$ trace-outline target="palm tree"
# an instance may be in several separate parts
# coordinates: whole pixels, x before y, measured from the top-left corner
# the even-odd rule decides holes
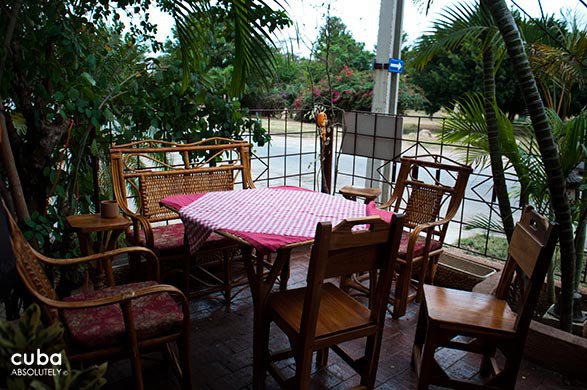
[[[485,118],[484,97],[475,93],[466,95],[456,100],[454,104],[459,106],[459,110],[450,112],[441,133],[441,141],[448,143],[459,143],[474,146],[474,150],[470,150],[464,154],[465,163],[475,163],[483,167],[488,166],[489,146],[487,123]],[[532,135],[526,127],[515,127],[506,114],[499,107],[495,106],[496,119],[498,124],[498,132],[501,154],[506,158],[507,162],[505,169],[507,176],[507,170],[511,167],[515,172],[515,177],[520,183],[520,204],[527,204],[533,188],[533,183],[530,176],[533,171],[529,169],[525,156],[537,154]],[[518,144],[515,133],[521,133],[519,139],[521,144]],[[499,230],[504,230],[502,225]]]
[[[487,1],[482,0],[490,12],[503,40],[518,84],[530,117],[546,173],[553,208],[559,228],[561,257],[561,281],[562,285],[560,298],[561,312],[560,325],[563,330],[570,331],[572,324],[572,308],[573,304],[575,264],[576,256],[570,205],[566,193],[566,184],[559,156],[550,126],[547,119],[545,106],[541,98],[535,78],[529,63],[522,38],[512,14],[504,0]],[[428,10],[433,0],[413,0],[420,4],[425,3]]]
[[[572,311],[574,287],[575,259],[576,259],[571,212],[569,201],[566,194],[566,183],[559,155],[543,102],[541,98],[535,78],[531,69],[522,39],[516,23],[504,0],[497,0],[486,3],[489,9],[504,41],[512,67],[530,117],[546,172],[552,205],[559,227],[560,240],[562,284],[561,293],[561,328],[570,332],[572,321]]]
[[[438,21],[436,21],[430,34],[421,39],[417,47],[419,54],[416,60],[417,67],[423,68],[435,54],[447,49],[453,49],[467,42],[477,41],[480,46],[483,59],[483,91],[486,126],[489,143],[489,153],[494,186],[504,230],[509,241],[514,229],[512,213],[504,172],[498,125],[498,120],[495,110],[495,50],[499,51],[499,36],[485,5],[485,1],[481,1],[481,7],[468,3],[456,4],[451,8],[446,8]]]
[[[528,47],[529,60],[535,75],[540,90],[547,106],[555,109],[561,118],[566,118],[569,114],[573,90],[576,85],[584,85],[587,80],[587,33],[575,18],[561,22],[550,18],[541,23],[541,27],[547,30],[549,36],[546,42],[532,41],[528,36],[527,31],[523,31]],[[524,26],[524,30],[537,30],[535,24]],[[537,33],[544,35],[542,30]]]
[[[496,107],[502,151],[520,183],[520,193],[521,203],[533,205],[540,213],[553,216],[547,176],[537,148],[533,128],[529,122],[515,124],[510,121],[505,113]],[[449,143],[460,143],[474,146],[476,151],[462,155],[467,163],[475,162],[482,166],[486,165],[489,149],[486,124],[484,116],[483,98],[476,93],[459,98],[455,103],[459,106],[458,112],[452,111],[446,119],[446,125],[441,132],[441,141]],[[587,109],[571,119],[563,120],[554,109],[548,108],[547,115],[557,147],[564,176],[569,177],[580,162],[587,158]],[[575,231],[575,246],[577,251],[574,289],[578,289],[583,263],[583,252],[579,249],[584,247],[587,201],[584,193],[572,206],[573,222],[577,227]],[[485,229],[503,230],[503,226],[498,226],[485,218],[477,217],[472,225]],[[554,284],[549,282],[549,292],[554,290]],[[554,291],[548,298],[554,301]]]

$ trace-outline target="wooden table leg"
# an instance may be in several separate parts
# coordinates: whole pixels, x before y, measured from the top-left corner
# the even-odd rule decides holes
[[[80,251],[82,256],[86,256],[90,255],[89,244],[89,238],[87,234],[82,233],[78,233],[78,236],[80,244]]]
[[[101,232],[99,239],[94,245],[90,245],[90,238],[89,234],[78,232],[78,234],[80,245],[80,249],[82,256],[87,256],[93,253],[97,253],[112,250],[116,248],[118,238],[122,232],[122,230],[114,230],[106,232]],[[104,288],[105,284],[104,282],[107,281],[109,286],[114,286],[114,277],[112,269],[112,258],[108,258],[97,263],[99,264],[91,263],[89,266],[92,273],[92,281],[95,289],[100,289]]]
[[[252,248],[248,246],[241,248],[243,260],[247,275],[248,282],[250,286],[254,309],[253,334],[253,389],[264,389],[265,383],[265,376],[263,363],[261,359],[264,354],[262,340],[260,340],[260,334],[262,330],[263,311],[262,298],[263,272],[258,273],[258,267],[255,267],[255,261],[253,257]],[[257,265],[259,262],[263,263],[263,259],[257,259]]]
[[[279,250],[274,263],[265,280],[264,277],[264,262],[262,257],[253,260],[252,247],[247,247],[242,250],[244,262],[253,300],[254,310],[253,339],[253,389],[257,390],[261,390],[265,388],[266,364],[265,360],[268,347],[268,340],[264,333],[264,323],[266,315],[267,305],[267,300],[277,277],[285,264],[289,264],[289,260],[291,253],[291,249],[287,249]]]
[[[81,232],[79,232],[78,237],[80,245],[80,252],[82,256],[86,256],[90,255],[90,244],[89,235]],[[91,275],[92,284],[93,282],[94,284],[93,265],[91,262],[85,272],[85,276],[86,280],[84,289],[88,289],[89,285],[88,281]]]
[[[287,286],[290,275],[290,266],[289,255],[288,257],[284,262],[281,272],[280,281],[280,290],[283,291],[287,290]]]
[[[112,258],[110,257],[106,259],[101,263],[102,272],[105,274],[106,279],[111,287],[115,285],[112,264]],[[117,245],[118,238],[122,232],[121,230],[113,230],[109,236],[109,237],[105,244],[105,250],[108,251],[115,249]]]

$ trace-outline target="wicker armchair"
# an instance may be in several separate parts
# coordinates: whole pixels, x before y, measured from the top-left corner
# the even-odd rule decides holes
[[[393,318],[399,318],[405,314],[408,302],[421,298],[424,280],[433,282],[439,257],[443,250],[443,245],[449,223],[456,214],[461,204],[472,168],[438,155],[401,158],[401,165],[391,198],[378,208],[403,213],[405,217],[404,229],[398,255],[397,277],[394,295],[389,299],[393,306]],[[366,190],[348,187],[340,190],[344,197],[351,199],[356,198],[358,193]],[[361,282],[360,278],[355,277],[348,281],[348,288],[355,288],[363,292],[369,291]],[[418,272],[417,278],[413,279],[414,271]],[[437,162],[449,160],[451,164]]]
[[[190,319],[188,303],[184,294],[173,286],[158,284],[159,266],[157,256],[148,249],[140,247],[118,249],[85,257],[69,259],[53,259],[42,255],[32,248],[2,202],[6,215],[6,221],[19,275],[27,290],[42,307],[45,320],[49,323],[62,322],[65,330],[66,352],[71,362],[98,362],[111,359],[130,358],[136,389],[143,389],[143,382],[140,355],[142,351],[160,348],[173,364],[184,389],[191,389],[191,377],[189,353],[189,339]],[[102,261],[106,267],[109,258],[123,254],[144,256],[152,267],[155,280],[108,287],[100,290],[81,293],[59,299],[43,268],[80,265]],[[173,346],[176,342],[179,352],[179,358]]]
[[[113,146],[110,150],[112,179],[115,198],[123,214],[132,220],[133,226],[127,233],[127,239],[131,245],[144,246],[154,251],[164,263],[175,259],[182,264],[184,293],[194,296],[221,290],[229,303],[232,295],[232,259],[236,247],[233,242],[218,235],[213,234],[198,253],[198,258],[209,257],[214,253],[222,252],[222,278],[220,279],[201,266],[201,261],[196,262],[195,267],[201,276],[198,280],[210,287],[196,292],[190,291],[190,279],[195,277],[191,273],[194,263],[185,246],[184,239],[184,228],[177,213],[161,205],[160,200],[169,196],[216,191],[229,191],[234,189],[235,183],[242,182],[242,188],[254,188],[250,168],[249,142],[219,138],[211,138],[197,142],[186,144],[153,140],[138,141],[127,144]]]

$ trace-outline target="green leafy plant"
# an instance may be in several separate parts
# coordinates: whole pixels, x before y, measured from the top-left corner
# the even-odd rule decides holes
[[[39,390],[43,389],[68,390],[92,390],[101,388],[107,381],[103,378],[106,371],[107,363],[80,370],[72,370],[64,351],[64,346],[62,341],[63,329],[59,323],[55,323],[48,327],[44,327],[41,321],[41,311],[38,305],[32,303],[23,313],[19,320],[15,322],[0,321],[0,379],[0,387],[12,390],[30,388]],[[62,363],[61,367],[52,367],[61,369],[62,374],[51,377],[17,376],[12,375],[13,366],[10,358],[15,354],[33,354],[38,350],[46,354],[60,353]]]

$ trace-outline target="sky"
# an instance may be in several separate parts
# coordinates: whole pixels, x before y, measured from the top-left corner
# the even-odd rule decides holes
[[[322,4],[331,4],[331,15],[339,16],[348,27],[357,41],[365,43],[365,48],[370,50],[375,47],[377,39],[379,10],[381,0],[333,0],[329,2],[322,0],[289,0],[290,10],[288,10],[291,18],[299,25],[300,34],[308,43],[315,41],[319,28],[324,22],[324,16],[328,8]],[[408,43],[412,42],[431,27],[431,21],[446,7],[459,2],[458,0],[434,1],[428,15],[418,10],[412,0],[404,0],[404,12],[403,29],[408,35]],[[587,8],[577,0],[542,0],[542,6],[545,14],[554,14],[559,15],[561,11],[564,12],[576,10],[587,19]],[[534,17],[540,17],[540,9],[537,0],[515,0],[516,3]],[[509,5],[513,6],[512,1],[507,1]],[[299,49],[304,51],[304,46]]]
[[[278,34],[276,40],[287,46],[293,53],[307,57],[310,52],[310,47],[316,39],[320,26],[324,24],[328,4],[330,4],[330,14],[341,18],[357,41],[365,43],[366,50],[374,50],[377,41],[380,0],[287,0],[286,10],[294,23],[293,27]],[[434,1],[428,15],[418,10],[412,0],[404,0],[404,12],[403,29],[408,35],[408,44],[412,42],[431,27],[431,23],[443,8],[462,1],[456,0],[438,0]],[[587,22],[587,8],[578,0],[541,0],[542,6],[546,15],[554,14],[558,16],[563,13],[576,11],[578,15],[582,17],[583,22]],[[154,17],[158,24],[158,38],[163,41],[170,33],[173,23],[170,16],[155,12]],[[533,17],[540,17],[539,0],[513,0]],[[511,0],[506,0],[510,7],[514,6]],[[466,0],[470,2],[475,0]]]

